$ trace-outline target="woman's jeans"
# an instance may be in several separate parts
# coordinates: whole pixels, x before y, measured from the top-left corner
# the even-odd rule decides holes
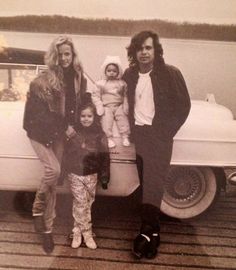
[[[56,188],[58,179],[60,175],[60,167],[63,151],[63,139],[54,142],[53,146],[49,148],[38,142],[31,139],[31,143],[34,150],[42,164],[44,168],[44,172],[41,181],[41,183],[36,193],[32,211],[33,216],[38,216],[43,215],[45,223],[46,228],[46,232],[51,232],[53,225],[53,221],[56,216],[55,208],[56,206]]]

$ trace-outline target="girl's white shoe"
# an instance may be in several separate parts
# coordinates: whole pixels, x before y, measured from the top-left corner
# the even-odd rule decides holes
[[[90,232],[86,232],[82,234],[84,235],[83,236],[85,244],[88,248],[92,249],[96,249],[97,247],[97,245],[94,240],[92,236],[92,233]]]
[[[82,242],[82,237],[81,233],[75,233],[73,236],[73,238],[71,246],[73,248],[79,248]]]

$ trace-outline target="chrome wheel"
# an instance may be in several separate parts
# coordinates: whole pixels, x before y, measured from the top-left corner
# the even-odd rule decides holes
[[[168,175],[165,181],[165,190],[163,199],[161,209],[164,213],[170,216],[180,218],[190,218],[198,215],[205,211],[213,202],[217,193],[217,183],[216,178],[212,169],[207,167],[177,166],[173,166],[170,170]]]

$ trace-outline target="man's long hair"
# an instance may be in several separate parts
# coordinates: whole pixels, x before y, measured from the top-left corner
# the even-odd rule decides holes
[[[73,67],[76,73],[80,73],[81,70],[82,72],[82,66],[79,60],[78,54],[74,46],[73,42],[71,38],[67,36],[59,36],[53,40],[48,50],[45,55],[45,63],[48,67],[48,71],[47,74],[49,82],[51,86],[54,90],[61,91],[61,90],[63,86],[63,68],[60,66],[59,61],[59,53],[58,49],[60,45],[66,44],[70,46],[72,51],[73,59]]]
[[[155,58],[154,61],[154,66],[158,67],[156,66],[162,65],[164,64],[163,51],[162,45],[160,44],[158,35],[155,33],[151,31],[141,31],[132,37],[130,45],[127,48],[127,53],[130,67],[137,67],[138,65],[138,61],[136,56],[137,50],[138,52],[141,48],[145,40],[151,37],[153,41]]]

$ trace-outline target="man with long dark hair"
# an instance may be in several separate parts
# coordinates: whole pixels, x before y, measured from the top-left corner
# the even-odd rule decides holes
[[[128,87],[129,119],[130,120],[131,132],[136,148],[137,163],[141,185],[141,227],[140,232],[134,240],[133,247],[133,254],[138,257],[154,258],[157,254],[157,249],[160,243],[160,225],[159,221],[160,211],[160,207],[164,191],[164,181],[169,169],[173,145],[173,138],[186,119],[190,109],[190,100],[187,88],[183,77],[180,71],[175,67],[165,64],[163,57],[163,50],[157,34],[151,31],[142,31],[133,37],[127,51],[128,51],[129,67],[124,73],[123,78],[126,82]]]

